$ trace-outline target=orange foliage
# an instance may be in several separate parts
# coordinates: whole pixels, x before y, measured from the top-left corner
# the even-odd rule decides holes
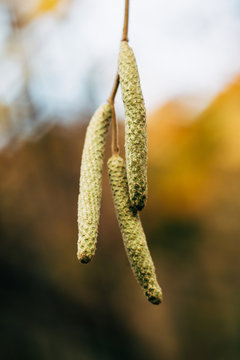
[[[161,199],[165,213],[191,213],[202,208],[211,197],[212,190],[215,185],[215,169],[236,168],[240,167],[240,144],[239,139],[240,121],[240,83],[238,78],[230,87],[216,98],[204,112],[197,116],[192,116],[188,108],[177,102],[170,103],[150,116],[148,121],[149,137],[149,153],[150,179],[153,193],[158,195],[153,199]],[[157,200],[150,199],[152,205],[158,208]]]

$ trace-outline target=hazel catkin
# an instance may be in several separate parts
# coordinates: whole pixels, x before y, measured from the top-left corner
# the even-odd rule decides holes
[[[111,107],[109,103],[100,106],[91,119],[87,129],[83,150],[80,174],[80,190],[78,200],[78,245],[77,258],[83,263],[87,263],[91,260],[95,253],[98,233],[98,228],[100,212],[100,207],[102,191],[102,170],[106,136],[111,118]]]
[[[145,235],[141,223],[140,218],[138,213],[133,212],[129,198],[127,178],[124,160],[118,155],[113,155],[108,161],[108,168],[110,180],[115,206],[120,227],[126,251],[132,268],[138,282],[145,292],[145,294],[149,301],[154,304],[159,304],[162,300],[162,292],[157,281],[154,266],[147,244]]]
[[[125,139],[126,161],[127,176],[129,189],[130,200],[133,208],[140,210],[144,207],[147,195],[147,144],[146,121],[146,113],[144,101],[142,93],[137,65],[133,51],[127,41],[122,41],[120,47],[118,72],[119,72],[120,81],[122,93],[122,98],[125,110]]]

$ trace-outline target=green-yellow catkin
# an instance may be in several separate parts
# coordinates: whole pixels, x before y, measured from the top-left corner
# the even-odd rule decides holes
[[[142,93],[137,65],[133,51],[127,41],[122,41],[120,48],[118,69],[122,93],[122,98],[125,110],[125,140],[126,160],[127,176],[129,188],[129,194],[131,203],[134,209],[140,210],[144,207],[147,196],[147,144],[146,121],[146,113],[144,101]]]
[[[149,301],[154,304],[159,304],[162,300],[162,292],[157,281],[154,266],[147,244],[145,236],[138,213],[133,212],[130,201],[129,196],[126,170],[124,160],[118,155],[113,155],[108,161],[108,167],[110,180],[116,211],[126,250],[130,263],[137,280],[145,292],[145,294]]]
[[[83,263],[87,263],[91,260],[95,253],[98,233],[98,228],[100,213],[100,207],[102,191],[102,170],[106,136],[111,118],[111,107],[109,103],[100,106],[91,119],[87,129],[82,156],[80,175],[80,190],[78,200],[78,247],[77,258]]]

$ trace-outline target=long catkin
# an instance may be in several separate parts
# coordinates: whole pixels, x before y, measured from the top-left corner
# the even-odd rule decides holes
[[[137,65],[133,51],[127,41],[122,41],[120,47],[118,73],[119,72],[122,95],[125,111],[125,138],[126,160],[127,176],[129,188],[129,194],[131,203],[134,209],[140,210],[144,207],[147,196],[147,144],[146,121],[146,113],[144,101],[142,93]]]
[[[110,180],[115,206],[120,227],[122,234],[125,247],[130,263],[137,280],[145,292],[145,294],[149,301],[154,304],[159,304],[162,300],[162,291],[157,281],[154,266],[147,244],[146,239],[138,213],[133,212],[129,198],[127,178],[124,160],[118,155],[113,155],[108,161],[108,168]]]
[[[82,156],[80,175],[80,190],[78,200],[78,245],[77,258],[83,263],[87,263],[91,260],[95,253],[98,233],[98,228],[100,212],[100,207],[102,191],[102,170],[106,136],[111,118],[111,107],[109,103],[100,106],[91,119],[87,129]]]

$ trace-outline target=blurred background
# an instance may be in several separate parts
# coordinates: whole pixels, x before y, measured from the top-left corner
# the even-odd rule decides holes
[[[164,303],[157,307],[147,301],[132,274],[123,246],[113,207],[105,166],[104,171],[101,219],[97,252],[93,261],[88,265],[79,264],[76,257],[77,227],[77,203],[80,161],[86,127],[94,110],[109,97],[117,67],[117,59],[123,19],[124,1],[97,0],[1,0],[0,5],[0,266],[0,343],[2,359],[62,359],[101,360],[120,359],[179,360],[196,359],[236,360],[240,358],[240,143],[240,0],[191,0],[131,1],[129,37],[137,59],[148,116],[149,160],[149,200],[141,216],[164,296]],[[116,99],[120,133],[121,153],[124,154],[124,114],[119,93]],[[110,135],[107,142],[106,159],[110,156]]]

